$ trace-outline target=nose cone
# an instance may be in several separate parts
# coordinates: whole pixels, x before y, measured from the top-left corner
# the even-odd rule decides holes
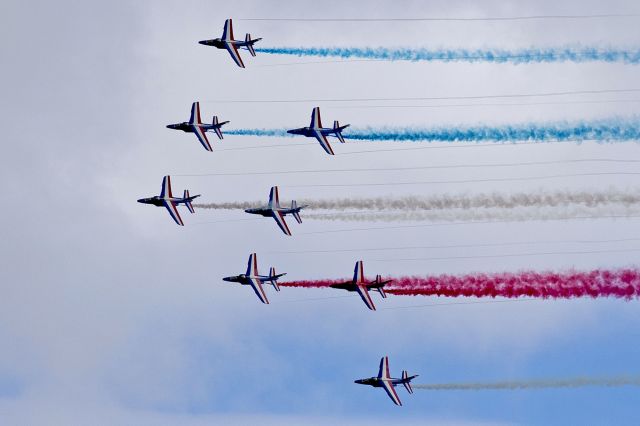
[[[223,277],[222,280],[227,282],[231,282],[231,277]]]
[[[144,198],[142,199],[138,199],[137,202],[141,203],[145,203],[145,199]]]
[[[363,381],[360,379],[356,380],[353,382],[356,384],[363,384]]]

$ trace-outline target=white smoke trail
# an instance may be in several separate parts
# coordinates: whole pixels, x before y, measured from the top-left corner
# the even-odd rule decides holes
[[[611,189],[605,191],[592,192],[584,191],[566,191],[508,194],[495,192],[491,193],[469,194],[444,194],[428,196],[384,197],[331,199],[312,199],[298,200],[298,204],[308,204],[308,210],[326,210],[343,211],[351,209],[378,211],[400,210],[404,212],[455,209],[495,208],[510,209],[520,207],[553,207],[575,205],[594,207],[610,204],[619,204],[625,206],[630,206],[640,204],[640,190],[626,191]],[[194,204],[197,208],[212,209],[243,209],[263,205],[265,202],[230,202]]]
[[[640,386],[640,377],[623,377],[599,378],[581,377],[577,378],[540,380],[490,382],[430,384],[419,384],[411,385],[415,389],[439,391],[464,390],[520,390],[531,389],[562,388],[603,387]]]
[[[432,211],[387,211],[379,212],[363,211],[332,213],[314,213],[306,214],[303,218],[313,220],[340,221],[375,222],[422,221],[473,221],[496,220],[521,221],[532,220],[553,220],[591,217],[595,218],[606,216],[635,216],[640,215],[640,205],[627,206],[622,204],[612,204],[596,207],[574,206],[561,210],[550,208],[531,208],[531,207],[504,209],[495,208],[491,209],[451,209]]]
[[[224,210],[228,210],[245,209],[257,207],[266,205],[265,201],[255,201],[253,202],[232,202],[210,203],[193,203],[193,207],[203,209]]]

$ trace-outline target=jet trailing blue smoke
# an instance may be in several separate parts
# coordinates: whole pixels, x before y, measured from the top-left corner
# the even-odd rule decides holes
[[[289,47],[255,48],[257,52],[269,54],[289,55],[303,57],[336,57],[346,59],[351,58],[394,61],[401,60],[407,61],[476,62],[511,63],[521,64],[536,62],[613,62],[631,64],[640,64],[640,49],[626,49],[607,47],[594,47],[568,46],[562,47],[538,48],[534,47],[522,49],[439,49],[417,48],[390,48],[380,47],[376,48],[340,47]]]
[[[602,142],[627,141],[640,140],[640,117],[631,119],[610,119],[585,122],[562,122],[543,124],[523,124],[496,126],[444,127],[425,128],[413,127],[350,128],[344,131],[343,135],[345,139],[364,141],[428,142],[491,142],[536,141],[540,142],[551,141],[579,141],[592,140]],[[277,137],[292,136],[284,130],[276,129],[239,129],[226,132],[231,135],[268,136]]]

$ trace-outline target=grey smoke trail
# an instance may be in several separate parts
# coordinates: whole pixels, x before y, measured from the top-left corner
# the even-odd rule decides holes
[[[436,391],[449,390],[516,390],[535,389],[558,388],[602,387],[640,386],[640,377],[623,377],[599,378],[581,377],[577,378],[563,379],[534,380],[520,381],[484,382],[432,384],[417,384],[411,386],[415,389],[430,390]]]
[[[266,204],[264,201],[256,201],[250,202],[246,201],[244,202],[233,202],[211,203],[206,203],[192,204],[196,208],[204,209],[223,210],[228,210],[245,209],[262,206]]]
[[[491,209],[453,209],[426,211],[384,211],[380,212],[362,211],[331,213],[311,213],[304,215],[304,219],[317,220],[340,221],[375,222],[422,221],[472,221],[495,220],[522,221],[529,220],[553,220],[591,217],[595,218],[605,216],[633,216],[640,215],[640,205],[627,206],[622,204],[613,204],[595,207],[577,206],[571,206],[567,209],[559,210],[551,208],[535,208],[525,207],[506,209],[495,208]]]
[[[430,211],[435,210],[458,209],[495,208],[510,209],[520,207],[551,207],[575,205],[594,207],[610,204],[620,204],[624,206],[630,206],[640,204],[640,191],[636,190],[625,192],[614,189],[596,192],[580,191],[576,192],[568,191],[506,194],[497,192],[476,194],[445,194],[429,196],[385,197],[332,199],[315,199],[298,200],[298,204],[309,204],[308,210],[324,210],[345,211],[350,209],[380,211],[400,210],[404,212]],[[243,209],[263,205],[264,201],[254,202],[233,202],[197,204],[196,207],[208,209]]]
[[[616,203],[631,205],[640,203],[640,191],[624,192],[616,190],[592,192],[581,191],[577,192],[566,191],[529,193],[502,194],[497,192],[481,194],[443,194],[426,197],[420,196],[411,196],[395,198],[386,197],[318,200],[308,200],[302,201],[313,209],[336,210],[345,210],[350,209],[386,211],[391,210],[416,211],[451,209],[492,208],[541,207],[549,206],[553,207],[577,204],[593,207],[605,204]]]

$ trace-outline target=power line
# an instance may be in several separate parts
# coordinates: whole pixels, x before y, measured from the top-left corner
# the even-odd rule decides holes
[[[508,303],[523,302],[540,301],[545,299],[525,298],[527,299],[496,300],[484,300],[480,301],[460,302],[441,303],[437,303],[417,305],[412,305],[395,307],[391,307],[377,308],[380,310],[392,310],[407,309],[426,308],[441,307],[445,306],[462,305],[492,304],[497,303]]]
[[[461,256],[437,257],[404,258],[369,259],[365,261],[374,262],[385,262],[408,261],[421,261],[444,260],[478,259],[487,258],[523,257],[535,256],[558,255],[598,254],[609,253],[635,252],[640,251],[640,248],[633,248],[629,249],[617,249],[603,250],[581,251],[568,251],[546,252],[534,252],[526,253],[487,255]]]
[[[318,250],[273,251],[268,253],[281,254],[305,254],[314,253],[312,254],[355,252],[378,251],[409,250],[436,249],[467,248],[502,247],[537,244],[599,244],[606,243],[640,241],[640,238],[624,238],[622,239],[596,240],[569,240],[561,241],[555,240],[529,241],[515,242],[495,243],[473,244],[440,245],[428,246],[421,246],[385,247],[373,248],[369,247],[342,249]]]
[[[512,21],[543,20],[547,19],[554,20],[600,19],[621,18],[635,18],[640,16],[640,14],[588,14],[583,15],[533,15],[521,16],[499,17],[429,17],[397,18],[357,18],[353,17],[345,18],[240,18],[237,20],[246,21],[260,21],[283,22],[439,22],[466,22],[489,21]]]
[[[511,98],[534,97],[549,97],[573,95],[616,93],[636,93],[640,92],[640,88],[631,88],[629,89],[612,89],[590,90],[563,91],[551,92],[529,93],[522,93],[491,95],[446,96],[422,97],[373,98],[345,98],[341,99],[337,98],[313,99],[269,99],[219,100],[208,100],[202,102],[213,103],[298,103],[321,102],[372,102],[395,101],[417,101],[440,100],[488,99]]]
[[[583,163],[600,162],[637,164],[640,160],[622,159],[614,159],[602,158],[600,159],[582,159],[528,162],[476,164],[461,164],[433,166],[398,167],[384,168],[365,168],[343,169],[328,169],[298,170],[284,171],[280,170],[259,172],[241,172],[219,173],[189,174],[172,174],[172,176],[181,177],[232,176],[267,175],[299,174],[322,173],[345,173],[391,171],[430,170],[465,168],[504,167],[516,167],[542,165]]]
[[[342,105],[333,106],[333,108],[340,109],[355,109],[378,108],[382,109],[391,108],[447,108],[470,107],[504,106],[530,106],[553,105],[593,104],[620,103],[640,103],[640,99],[612,99],[608,100],[595,100],[573,101],[545,102],[502,103],[479,103],[457,104],[443,104],[421,105],[350,105],[346,106]]]
[[[509,181],[525,181],[564,178],[572,177],[619,176],[640,175],[638,172],[603,172],[599,173],[587,173],[565,174],[561,174],[542,176],[519,177],[501,178],[475,179],[456,180],[444,181],[421,181],[399,182],[377,183],[326,184],[315,184],[285,185],[290,188],[319,187],[352,187],[375,186],[396,186],[411,185],[434,184],[449,184],[472,183],[500,182]]]
[[[447,226],[474,225],[517,223],[524,221],[514,219],[512,220],[497,220],[475,221],[441,222],[437,223],[402,225],[380,226],[353,228],[348,228],[296,233],[298,236],[303,235],[311,235],[337,233],[383,230],[400,229],[410,229],[434,227]],[[560,221],[587,220],[612,219],[638,219],[640,216],[636,215],[605,215],[603,216],[577,216],[570,218],[527,219],[526,222],[537,221],[551,222]]]

